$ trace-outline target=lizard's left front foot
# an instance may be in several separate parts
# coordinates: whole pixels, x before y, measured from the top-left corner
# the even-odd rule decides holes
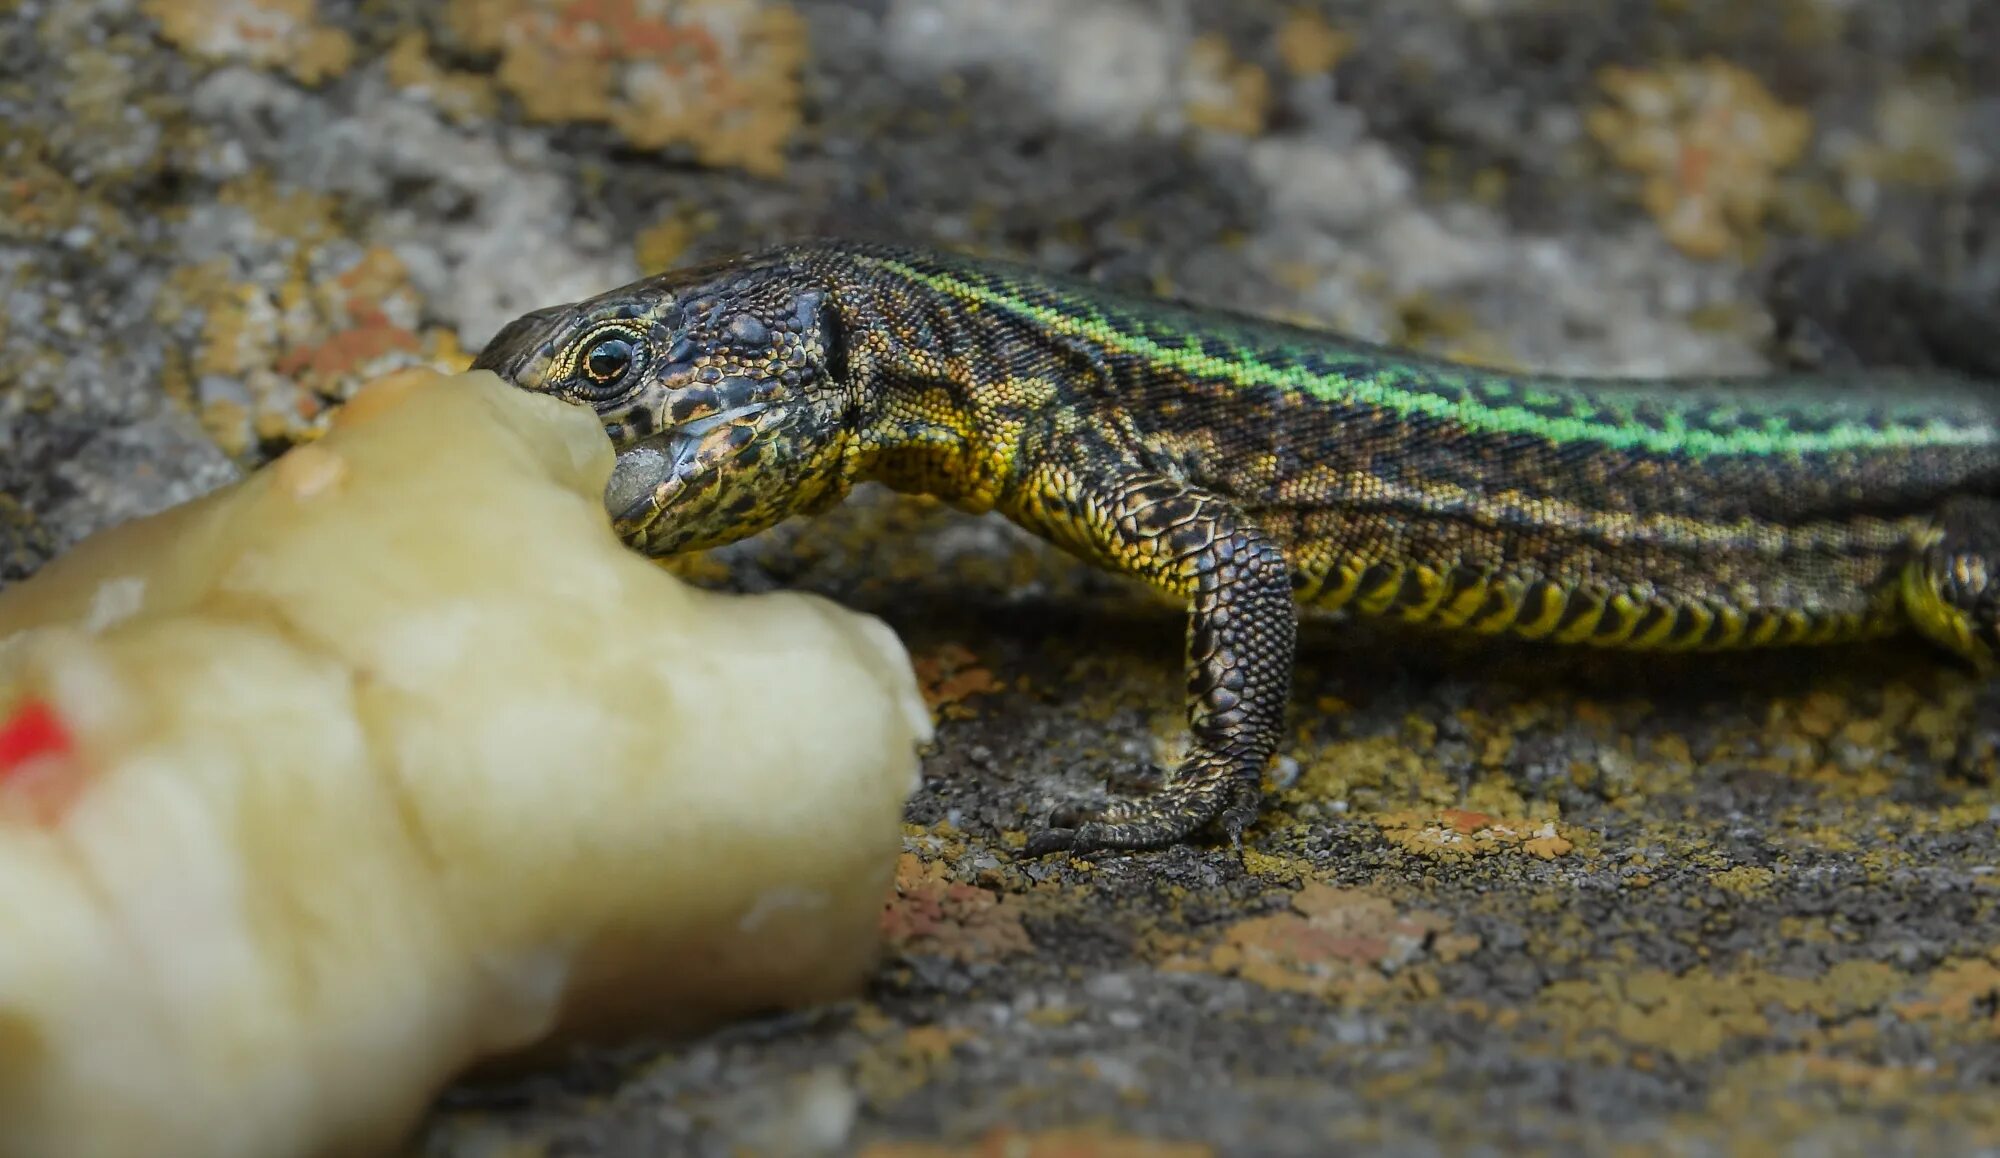
[[[2000,503],[1988,497],[1966,495],[1947,500],[1939,511],[1940,535],[1937,542],[1910,562],[1901,582],[1903,607],[1920,630],[1965,659],[1981,679],[1968,724],[1950,761],[1951,771],[1974,781],[1991,780],[2000,750],[2000,687],[1993,678],[2000,665]]]
[[[1080,853],[1102,850],[1147,850],[1183,842],[1211,823],[1218,825],[1233,847],[1240,847],[1242,833],[1256,819],[1261,801],[1259,768],[1252,763],[1196,755],[1180,768],[1159,791],[1138,799],[1114,801],[1100,809],[1071,804],[1057,808],[1049,819],[1050,827],[1030,837],[1025,850],[1030,858],[1060,851]]]

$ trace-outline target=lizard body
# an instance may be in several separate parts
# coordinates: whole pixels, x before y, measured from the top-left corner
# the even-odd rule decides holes
[[[1300,604],[1458,630],[1623,648],[1702,649],[1837,642],[1915,630],[1981,666],[1999,654],[2000,391],[1945,376],[1880,373],[1816,378],[1586,379],[1487,371],[1242,315],[1126,295],[1008,264],[895,247],[825,241],[657,276],[583,302],[536,311],[506,327],[474,363],[522,385],[596,407],[620,454],[606,497],[620,535],[656,556],[721,544],[835,503],[861,480],[937,496],[971,512],[994,510],[1100,566],[1140,578],[1187,601],[1190,754],[1156,792],[1097,810],[1061,809],[1029,850],[1160,847],[1215,822],[1234,840],[1257,813],[1259,779],[1281,736]]]

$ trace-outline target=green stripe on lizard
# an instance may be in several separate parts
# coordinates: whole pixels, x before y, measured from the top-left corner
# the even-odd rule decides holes
[[[1987,414],[1970,414],[1958,423],[1932,409],[1913,415],[1889,415],[1884,423],[1839,417],[1836,408],[1824,429],[1793,430],[1782,412],[1764,414],[1762,425],[1719,430],[1688,422],[1688,408],[1662,401],[1657,392],[1648,397],[1662,415],[1658,426],[1636,421],[1629,405],[1619,406],[1599,396],[1573,400],[1599,413],[1551,416],[1523,406],[1486,403],[1471,396],[1471,386],[1459,382],[1462,397],[1401,385],[1411,374],[1410,363],[1368,357],[1375,368],[1365,375],[1320,375],[1300,367],[1274,367],[1239,349],[1236,359],[1216,358],[1192,332],[1184,345],[1168,345],[1114,324],[1089,303],[1071,299],[1063,309],[1028,301],[962,277],[924,270],[890,258],[870,257],[870,261],[899,276],[951,297],[1013,312],[1052,332],[1069,335],[1201,378],[1300,392],[1331,402],[1380,407],[1405,417],[1422,415],[1451,421],[1478,432],[1530,435],[1556,442],[1590,442],[1618,449],[1693,457],[1760,456],[1994,445],[1997,431]],[[1525,392],[1553,385],[1546,379],[1509,377],[1509,389]],[[1701,402],[1717,417],[1743,409],[1712,394]],[[1471,380],[1479,371],[1442,365],[1425,373],[1439,385],[1438,375],[1459,374]],[[1811,420],[1812,411],[1799,406],[1798,415]],[[1555,403],[1563,396],[1548,392],[1545,399]]]

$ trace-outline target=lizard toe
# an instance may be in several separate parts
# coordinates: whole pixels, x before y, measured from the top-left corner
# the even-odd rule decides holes
[[[1238,789],[1227,807],[1221,813],[1215,822],[1233,848],[1240,849],[1242,845],[1242,836],[1258,818],[1262,810],[1262,794],[1253,787]]]
[[[1029,858],[1039,858],[1053,853],[1070,850],[1076,845],[1077,829],[1062,827],[1050,827],[1037,832],[1030,836],[1024,849],[1024,855]]]
[[[1057,829],[1075,829],[1091,823],[1115,818],[1118,802],[1107,805],[1090,804],[1080,800],[1072,800],[1059,805],[1050,812],[1048,819],[1049,827]]]

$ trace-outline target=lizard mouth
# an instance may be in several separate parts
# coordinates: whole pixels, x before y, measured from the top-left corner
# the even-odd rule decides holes
[[[605,503],[620,531],[641,529],[656,517],[676,491],[719,456],[701,454],[710,434],[728,427],[747,424],[771,408],[769,403],[755,401],[690,421],[647,438],[619,454],[605,491]]]

